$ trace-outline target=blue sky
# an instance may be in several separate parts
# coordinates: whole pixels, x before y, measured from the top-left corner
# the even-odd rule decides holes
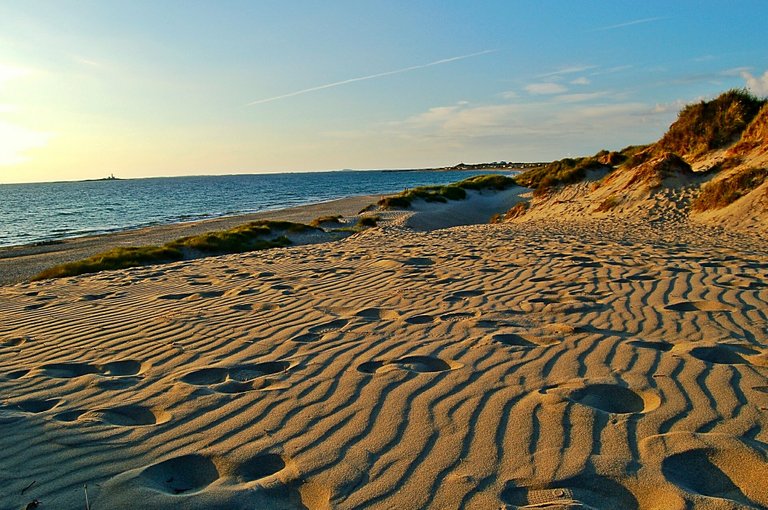
[[[714,96],[732,87],[748,87],[759,96],[768,95],[768,40],[764,37],[768,1],[674,1],[332,1],[48,1],[23,0],[0,2],[0,182],[23,182],[100,177],[112,173],[122,177],[368,168],[408,168],[499,160],[542,161],[650,142],[664,133],[682,105]]]

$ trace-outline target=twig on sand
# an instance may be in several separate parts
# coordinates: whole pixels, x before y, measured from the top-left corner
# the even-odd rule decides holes
[[[21,495],[22,495],[33,486],[36,482],[36,480],[33,480],[32,482],[21,490]]]
[[[83,488],[84,488],[85,497],[86,505],[86,510],[90,510],[90,506],[89,501],[87,489],[87,484],[85,484]]]

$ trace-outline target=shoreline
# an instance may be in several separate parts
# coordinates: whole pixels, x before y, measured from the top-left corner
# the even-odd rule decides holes
[[[332,215],[355,216],[364,207],[379,200],[383,195],[359,195],[305,205],[233,216],[225,216],[188,222],[164,224],[105,233],[64,239],[50,243],[18,245],[0,248],[0,286],[22,283],[45,269],[60,264],[80,260],[116,247],[138,246],[165,243],[185,236],[196,235],[214,230],[222,230],[252,221],[268,219],[307,223],[320,216]]]

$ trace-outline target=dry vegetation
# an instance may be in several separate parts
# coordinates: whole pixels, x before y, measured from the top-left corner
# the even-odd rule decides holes
[[[761,185],[768,179],[768,169],[762,168],[751,168],[726,178],[711,182],[703,186],[699,195],[691,204],[692,209],[698,211],[704,211],[721,208],[729,205]]]
[[[746,127],[758,113],[766,102],[757,98],[745,90],[732,89],[722,94],[714,100],[701,102],[684,107],[665,135],[656,145],[657,151],[670,151],[685,156],[696,157],[708,151],[725,147],[737,141]]]

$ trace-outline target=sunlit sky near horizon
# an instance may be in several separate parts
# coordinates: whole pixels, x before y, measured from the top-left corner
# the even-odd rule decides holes
[[[713,97],[728,89],[746,87],[759,96],[768,96],[768,40],[765,36],[768,1],[671,1],[350,1],[128,1],[8,0],[0,3],[0,183],[100,178],[110,174],[127,177],[444,166],[461,162],[544,161],[655,141],[667,128],[684,104]]]

